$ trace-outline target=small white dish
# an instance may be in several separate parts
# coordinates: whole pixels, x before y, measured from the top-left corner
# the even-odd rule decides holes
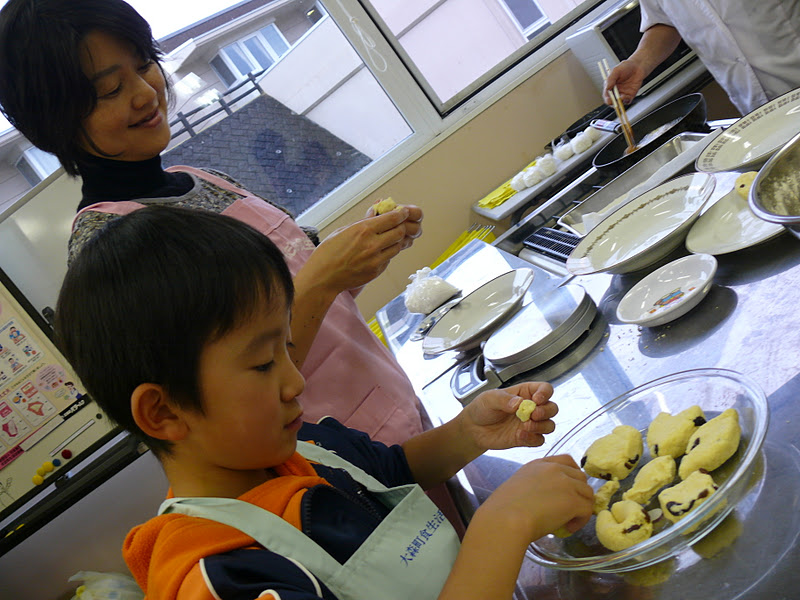
[[[785,231],[782,225],[765,221],[757,217],[749,207],[747,199],[743,197],[734,189],[723,196],[700,216],[689,231],[686,240],[686,247],[691,253],[718,255],[734,252],[772,239]]]
[[[735,122],[702,151],[696,162],[696,170],[704,172],[735,171],[755,170],[762,165],[800,130],[800,88],[786,93],[759,107]]]
[[[422,342],[423,351],[428,354],[437,354],[450,350],[464,350],[477,346],[511,311],[517,307],[534,279],[533,269],[522,268],[507,272],[484,284],[466,296],[446,313],[428,332]]]
[[[624,273],[640,270],[662,259],[680,245],[713,191],[715,184],[715,176],[705,173],[693,173],[676,178],[664,183],[622,206],[607,216],[579,242],[567,259],[566,266],[571,273],[581,275],[603,272]]]
[[[717,269],[717,260],[711,254],[692,254],[669,263],[645,277],[632,288],[621,300],[616,310],[617,318],[622,322],[651,327],[667,323],[685,314],[699,303],[708,293]]]

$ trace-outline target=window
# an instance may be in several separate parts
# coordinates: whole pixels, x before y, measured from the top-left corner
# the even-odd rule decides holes
[[[289,45],[274,22],[261,29],[254,35],[224,47],[210,62],[211,66],[226,86],[230,87],[250,73],[268,69],[282,56],[289,50]]]
[[[550,24],[543,12],[534,0],[503,0],[515,19],[524,35],[529,40],[539,33]]]
[[[45,152],[35,147],[31,147],[23,152],[15,165],[31,187],[33,188],[61,166],[58,160],[54,155]]]

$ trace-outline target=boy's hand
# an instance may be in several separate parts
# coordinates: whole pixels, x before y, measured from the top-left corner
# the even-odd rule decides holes
[[[587,477],[569,455],[558,455],[533,461],[524,465],[505,482],[492,493],[479,510],[488,513],[487,517],[497,519],[498,527],[518,528],[523,532],[529,543],[565,525],[570,532],[575,532],[586,524],[592,515],[594,492],[587,482]]]
[[[481,394],[467,406],[461,414],[463,431],[481,451],[492,449],[504,449],[519,446],[541,446],[544,442],[544,435],[554,431],[555,425],[552,419],[558,412],[558,406],[550,400],[553,393],[553,387],[547,382],[525,382],[507,388],[489,391]],[[529,421],[523,423],[516,415],[517,409],[524,399],[532,400],[537,406],[533,412]]]

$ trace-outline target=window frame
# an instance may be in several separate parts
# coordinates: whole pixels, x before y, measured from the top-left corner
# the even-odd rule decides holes
[[[566,37],[617,4],[620,0],[585,0],[563,18],[569,22],[552,35],[545,31],[527,42],[519,59],[447,112],[441,112],[405,61],[407,57],[384,36],[377,23],[358,0],[330,0],[323,7],[345,36],[411,127],[412,134],[317,202],[296,218],[300,224],[323,228],[341,216],[406,167],[444,140],[551,62],[569,50],[565,42]]]

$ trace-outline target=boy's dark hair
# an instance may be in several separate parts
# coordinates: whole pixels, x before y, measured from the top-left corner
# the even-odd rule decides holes
[[[162,385],[176,404],[188,410],[203,411],[199,387],[199,359],[205,346],[230,332],[262,305],[285,301],[288,310],[293,298],[292,276],[280,251],[267,237],[243,222],[211,212],[154,205],[112,220],[86,244],[68,270],[59,295],[55,317],[56,336],[59,347],[89,393],[114,421],[147,443],[159,456],[170,452],[171,443],[144,435],[133,420],[130,402],[132,391],[143,382]]]
[[[124,0],[10,0],[0,11],[0,108],[10,123],[39,148],[56,156],[69,175],[78,175],[78,158],[85,153],[80,143],[85,139],[91,144],[83,129],[83,122],[95,108],[97,101],[95,88],[81,69],[80,53],[82,40],[90,31],[101,31],[131,43],[142,58],[154,60],[160,69],[161,54],[148,23]]]

